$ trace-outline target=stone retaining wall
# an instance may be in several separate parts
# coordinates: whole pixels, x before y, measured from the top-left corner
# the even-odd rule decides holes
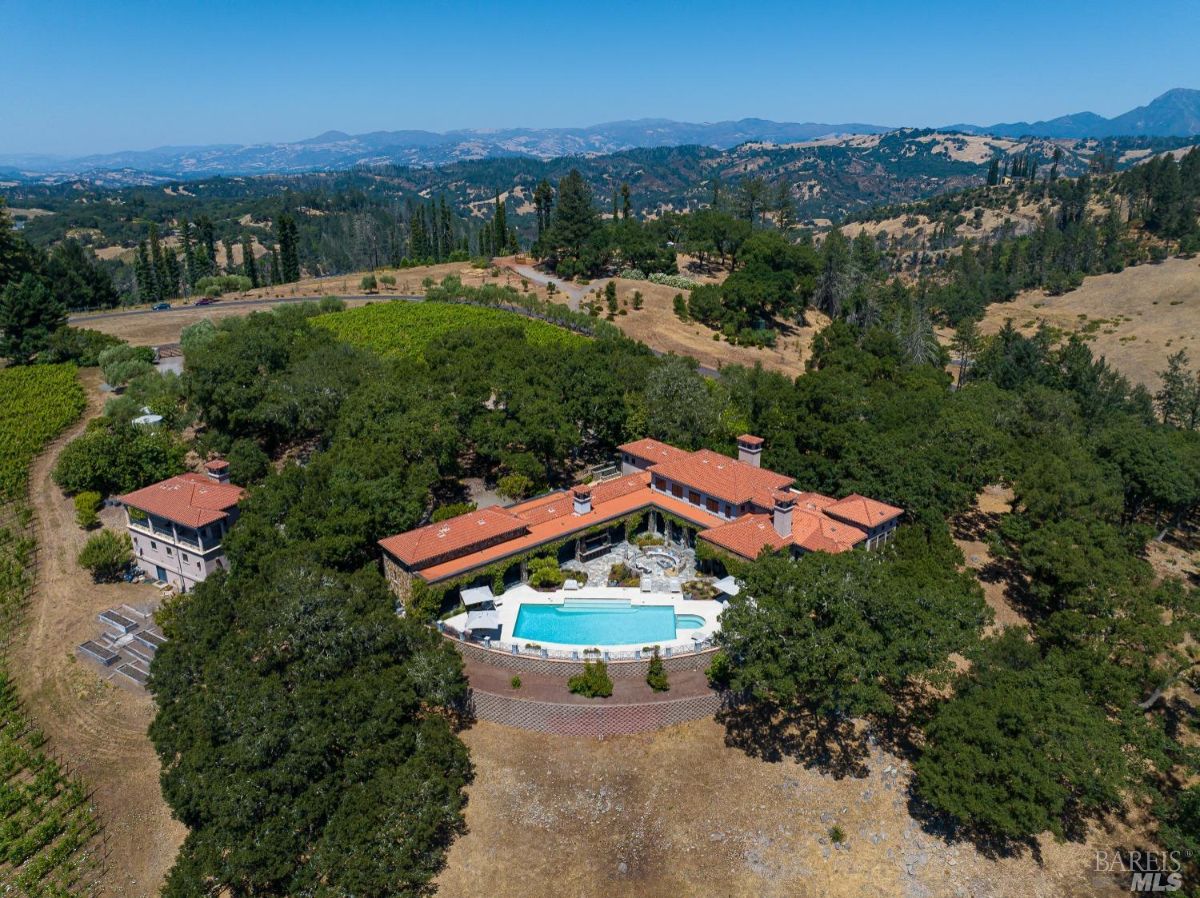
[[[471,698],[475,716],[480,719],[517,728],[556,735],[593,736],[627,735],[648,732],[685,722],[712,717],[721,706],[721,698],[716,692],[687,698],[636,704],[605,704],[603,700],[595,700],[595,704],[565,704],[526,700],[472,689]]]
[[[565,679],[583,672],[584,661],[554,659],[490,649],[480,645],[447,636],[466,660],[501,669],[559,676]],[[662,657],[663,663],[668,673],[691,670],[706,670],[711,664],[717,648],[709,648],[698,652],[689,652]],[[647,673],[650,659],[646,658],[639,660],[614,660],[607,662],[608,675],[614,679],[644,679]]]

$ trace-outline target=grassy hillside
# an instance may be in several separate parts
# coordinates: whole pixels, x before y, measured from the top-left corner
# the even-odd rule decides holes
[[[518,327],[524,331],[527,340],[534,345],[571,345],[587,339],[557,326],[502,310],[454,303],[416,302],[401,302],[380,303],[317,317],[314,322],[333,331],[341,338],[355,345],[369,348],[385,355],[399,357],[422,357],[426,349],[449,334],[465,328]]]

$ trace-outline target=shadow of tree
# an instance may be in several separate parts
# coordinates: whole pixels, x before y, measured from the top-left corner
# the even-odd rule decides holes
[[[864,778],[869,772],[870,745],[861,723],[850,719],[830,719],[815,714],[809,709],[786,709],[771,704],[751,701],[737,702],[727,700],[715,717],[726,729],[726,745],[739,749],[749,756],[772,762],[790,759],[839,779],[849,776]]]

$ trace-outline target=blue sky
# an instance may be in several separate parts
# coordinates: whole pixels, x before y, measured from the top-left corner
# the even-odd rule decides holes
[[[755,116],[779,120],[927,125],[1045,118],[1086,109],[1110,116],[1144,103],[1170,87],[1200,87],[1200,13],[1195,2],[905,2],[622,2],[343,2],[139,2],[0,0],[6,84],[0,95],[0,153],[31,152],[74,154],[200,143],[244,143],[302,139],[332,128],[355,133],[373,130],[586,125],[615,119],[653,117],[707,121]]]

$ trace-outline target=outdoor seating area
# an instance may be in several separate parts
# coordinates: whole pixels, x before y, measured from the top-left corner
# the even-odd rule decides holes
[[[102,631],[95,637],[77,645],[77,654],[98,666],[100,670],[128,684],[143,688],[148,681],[150,665],[157,651],[166,642],[166,638],[154,622],[152,606],[137,607],[123,605],[100,612],[96,617]]]
[[[584,572],[587,584],[604,584],[609,582],[610,572],[615,565],[623,565],[638,572],[646,580],[653,583],[661,580],[661,584],[650,587],[656,591],[670,591],[679,592],[679,588],[669,589],[669,584],[685,582],[696,578],[695,553],[693,549],[683,546],[646,545],[639,546],[627,541],[621,541],[610,546],[607,552],[582,560],[571,560],[562,565],[563,570]]]

